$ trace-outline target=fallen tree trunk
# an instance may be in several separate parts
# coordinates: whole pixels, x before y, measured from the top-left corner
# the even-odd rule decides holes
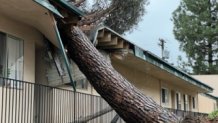
[[[92,85],[96,90],[109,104],[119,115],[124,120],[129,123],[157,123],[161,122],[174,123],[178,121],[177,117],[160,106],[151,98],[147,97],[143,94],[127,80],[115,70],[109,62],[104,59],[104,58],[93,45],[89,40],[85,34],[77,27],[70,27],[66,28],[64,33],[67,41],[68,39],[67,49],[70,57],[75,61],[79,68],[85,75]]]

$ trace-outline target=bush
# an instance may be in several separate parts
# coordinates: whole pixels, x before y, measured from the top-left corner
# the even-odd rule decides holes
[[[214,118],[218,117],[218,110],[214,111],[207,116],[211,119],[216,119]]]

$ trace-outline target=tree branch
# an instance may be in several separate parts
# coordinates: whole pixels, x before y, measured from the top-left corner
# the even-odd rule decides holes
[[[86,0],[81,0],[77,2],[73,5],[75,5],[77,7],[81,6]]]

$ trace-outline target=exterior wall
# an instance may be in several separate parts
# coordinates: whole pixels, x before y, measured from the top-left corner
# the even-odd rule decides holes
[[[0,18],[0,31],[6,33],[24,40],[24,80],[27,81],[31,82],[35,82],[35,42],[41,42],[43,41],[42,36],[38,31],[33,28],[32,28],[29,26],[4,16],[1,13]]]
[[[199,105],[199,112],[207,113],[211,113],[213,111],[217,109],[216,103],[217,104],[216,100],[212,98],[205,95],[200,94],[198,95]]]
[[[198,111],[197,102],[197,91],[189,90],[186,89],[172,84],[172,82],[168,82],[163,80],[161,80],[156,77],[152,76],[147,73],[136,70],[134,67],[130,67],[125,65],[121,63],[115,62],[117,61],[112,61],[112,64],[116,70],[129,80],[129,81],[147,96],[153,98],[156,102],[164,107],[169,108],[175,109],[177,108],[175,102],[175,93],[178,92],[181,94],[181,110],[185,109],[184,108],[184,102],[183,98],[182,98],[184,94],[187,94],[189,98],[194,97],[196,98],[196,106],[197,107],[193,108],[191,99],[189,99],[189,111],[193,111],[197,112]],[[163,104],[161,100],[161,88],[164,88],[168,90],[168,103]]]
[[[194,76],[194,78],[199,80],[208,85],[214,89],[212,93],[209,93],[212,95],[216,97],[218,97],[218,75],[192,75],[193,78]]]
[[[169,102],[166,104],[162,104],[161,102],[161,105],[167,108],[177,109],[176,102],[176,93],[180,93],[181,97],[181,110],[184,110],[184,100],[183,95],[187,95],[188,97],[188,105],[189,105],[188,109],[189,111],[198,112],[198,100],[197,98],[198,92],[193,90],[189,90],[185,88],[178,86],[172,84],[168,82],[162,80],[161,83],[161,87],[164,88],[168,89],[169,93]],[[195,108],[193,108],[192,96],[193,97],[194,97],[196,102],[195,103]]]
[[[204,95],[200,94],[198,95],[199,99],[199,112],[208,113],[210,113],[216,109],[217,111],[218,102],[217,104],[218,98],[216,98],[218,95],[218,75],[191,75],[196,79],[197,79],[210,86],[214,89],[212,93],[207,93],[209,94],[215,97],[213,99],[212,97],[202,94]]]
[[[119,63],[112,61],[112,64],[116,70],[120,73],[125,77],[143,93],[147,96],[152,97],[159,105],[160,103],[160,81],[157,79],[148,75],[145,73],[138,71],[137,70],[133,68],[129,68],[128,66],[125,66]]]

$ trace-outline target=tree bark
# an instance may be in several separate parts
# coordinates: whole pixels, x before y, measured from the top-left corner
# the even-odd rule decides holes
[[[147,97],[143,94],[127,80],[115,70],[109,62],[104,59],[104,58],[93,45],[81,30],[77,27],[67,27],[65,31],[65,37],[68,41],[67,47],[70,58],[72,58],[90,82],[95,89],[123,119],[124,120],[129,123],[159,123],[161,122],[174,123],[178,122],[178,118],[173,114],[169,112],[160,106],[151,98]]]
[[[82,4],[87,0],[81,0],[77,2],[74,4],[76,7],[82,6],[80,5]]]

